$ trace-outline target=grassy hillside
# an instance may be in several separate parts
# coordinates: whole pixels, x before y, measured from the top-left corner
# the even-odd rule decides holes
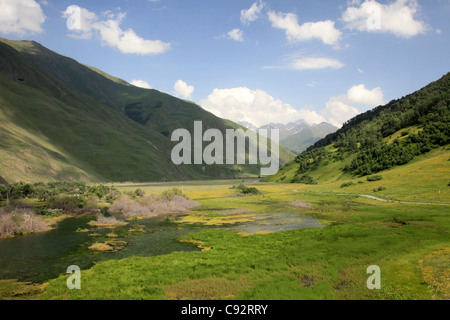
[[[373,194],[385,199],[394,198],[412,201],[418,200],[423,201],[450,202],[449,193],[450,149],[448,145],[450,140],[450,73],[439,80],[412,94],[353,118],[336,132],[319,141],[282,168],[276,175],[266,178],[266,182],[293,182],[316,185],[318,189],[333,192]],[[378,175],[383,179],[369,182],[368,180],[377,180]],[[395,196],[390,192],[395,188]]]
[[[150,181],[217,178],[229,178],[249,174],[258,174],[259,166],[229,166],[173,165],[170,156],[174,143],[170,141],[170,133],[179,128],[192,129],[194,121],[201,120],[205,127],[223,130],[234,127],[231,123],[215,116],[196,105],[157,91],[138,88],[94,68],[85,66],[72,59],[57,54],[34,42],[0,39],[0,139],[0,175],[10,182],[19,181],[75,180],[79,179],[95,181]],[[293,154],[282,149],[280,162],[284,163],[293,158]]]
[[[303,187],[313,191],[344,194],[369,195],[384,199],[414,202],[450,203],[450,179],[448,174],[450,171],[450,147],[441,147],[426,154],[417,157],[410,163],[377,173],[376,175],[361,177],[355,176],[341,171],[349,161],[336,162],[320,168],[320,170],[311,171],[307,174],[318,184],[314,185],[299,185],[297,190],[301,191]],[[295,162],[291,162],[280,170],[278,174],[266,179],[274,182],[288,182],[294,180],[298,167]],[[383,179],[376,181],[368,181],[367,178],[375,177],[380,175]]]

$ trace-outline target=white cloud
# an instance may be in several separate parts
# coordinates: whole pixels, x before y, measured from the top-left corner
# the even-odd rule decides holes
[[[359,84],[361,85],[354,86],[348,90],[347,95],[348,101],[351,103],[364,105],[369,106],[373,106],[373,107],[384,104],[384,95],[380,87],[370,90],[366,88],[364,84]]]
[[[170,44],[159,40],[146,40],[137,35],[133,29],[123,30],[120,26],[122,20],[126,17],[126,13],[121,13],[115,14],[110,11],[103,12],[102,15],[105,19],[101,20],[96,14],[84,8],[80,8],[76,6],[69,6],[63,13],[63,17],[68,19],[69,36],[82,39],[90,39],[94,32],[98,35],[102,42],[102,45],[106,45],[117,49],[123,53],[127,54],[150,55],[161,54],[169,50],[171,46]]]
[[[191,99],[191,96],[194,91],[194,87],[189,85],[185,82],[181,80],[179,80],[174,84],[175,93],[177,96],[186,99]]]
[[[148,89],[152,89],[152,88],[149,83],[143,80],[133,80],[129,83],[131,84],[138,87]]]
[[[28,33],[41,33],[44,31],[41,25],[45,22],[46,18],[39,3],[34,0],[0,0],[0,32],[4,34],[15,34],[21,36],[23,36]]]
[[[260,0],[258,4],[258,2],[253,3],[251,7],[249,9],[245,9],[241,10],[241,15],[240,19],[243,24],[247,25],[256,20],[260,15],[261,11],[265,5],[262,0]]]
[[[337,45],[343,33],[335,28],[335,22],[330,20],[315,22],[309,22],[299,25],[297,15],[293,13],[276,13],[271,10],[268,14],[269,19],[272,23],[272,27],[285,30],[286,36],[289,42],[304,41],[314,39],[319,39],[324,43],[330,45]]]
[[[327,103],[325,108],[321,114],[328,118],[328,121],[332,124],[339,127],[344,123],[355,116],[360,113],[359,109],[355,106],[377,107],[376,106],[384,104],[384,95],[380,87],[378,87],[371,90],[367,89],[362,83],[349,89],[346,94],[333,97],[331,97]]]
[[[292,62],[291,67],[291,68],[296,70],[319,69],[324,69],[328,68],[339,69],[341,68],[345,65],[339,61],[335,59],[327,58],[304,57],[304,58],[297,59]]]
[[[71,37],[79,39],[91,39],[95,25],[98,21],[97,15],[84,8],[79,7],[74,5],[70,5],[63,13],[63,18],[67,18],[67,28],[71,31],[68,35]]]
[[[212,93],[205,99],[199,102],[203,108],[219,117],[236,121],[245,121],[253,124],[258,127],[273,122],[286,123],[300,119],[303,119],[310,123],[319,123],[325,121],[325,118],[314,111],[306,108],[297,110],[289,104],[284,103],[280,100],[275,99],[266,92],[258,89],[254,90],[244,87],[239,87],[228,89],[214,89]]]
[[[339,99],[331,99],[326,104],[326,108],[321,113],[327,117],[329,122],[337,127],[342,127],[343,124],[350,119],[359,114],[358,109],[348,104],[338,100]]]
[[[243,31],[237,28],[236,28],[227,33],[226,37],[229,39],[240,42],[242,42],[244,41],[243,36]]]
[[[397,0],[389,4],[382,4],[373,0],[366,0],[361,5],[359,1],[350,5],[342,15],[342,21],[346,24],[346,28],[355,29],[359,31],[387,33],[393,34],[399,37],[409,38],[426,32],[429,27],[422,21],[416,19],[419,6],[417,0]]]

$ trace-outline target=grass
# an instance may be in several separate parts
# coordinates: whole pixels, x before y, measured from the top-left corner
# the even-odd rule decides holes
[[[178,240],[190,242],[202,247],[202,252],[176,252],[166,255],[146,258],[142,257],[132,257],[116,261],[104,261],[87,270],[82,271],[83,290],[68,291],[65,285],[66,275],[51,281],[39,299],[289,299],[445,299],[448,295],[448,279],[450,240],[448,233],[450,228],[449,207],[392,203],[384,203],[350,195],[346,197],[316,192],[315,187],[290,184],[259,184],[257,188],[263,194],[240,197],[230,197],[232,183],[217,182],[204,186],[184,184],[183,190],[190,198],[202,204],[200,208],[187,215],[198,223],[216,223],[222,218],[236,217],[258,213],[297,210],[320,219],[333,222],[327,228],[298,230],[241,236],[235,232],[219,229],[212,229],[191,233]],[[368,290],[366,286],[367,275],[366,270],[369,265],[379,265],[382,273],[382,290]],[[162,189],[167,186],[141,185],[146,194],[158,188]]]
[[[308,173],[316,180],[320,182],[317,186],[302,186],[298,187],[299,191],[306,188],[310,191],[325,192],[353,195],[365,194],[387,199],[415,202],[436,203],[443,203],[450,204],[450,189],[448,186],[448,172],[450,172],[450,147],[441,147],[426,154],[417,157],[410,163],[377,173],[383,179],[376,181],[367,181],[367,177],[362,177],[354,176],[342,172],[341,169],[349,160],[337,163],[332,163],[314,172]],[[293,178],[298,167],[293,161],[286,166],[276,175],[267,180],[271,182],[281,181],[281,177],[286,176],[284,180],[289,181]],[[385,187],[379,192],[375,190],[381,187]]]

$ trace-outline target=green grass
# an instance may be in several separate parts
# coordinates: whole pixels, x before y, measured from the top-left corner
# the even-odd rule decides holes
[[[311,172],[306,173],[319,182],[317,186],[308,187],[308,190],[326,192],[352,194],[361,194],[372,195],[380,198],[387,199],[416,202],[435,203],[443,203],[450,204],[450,189],[447,184],[449,180],[448,175],[450,171],[450,146],[439,148],[428,153],[417,157],[410,163],[377,173],[376,175],[380,175],[384,178],[379,181],[368,182],[366,177],[353,176],[347,173],[343,173],[341,170],[349,160],[342,162],[335,162]],[[294,177],[298,167],[295,162],[290,162],[275,175],[266,179],[268,182],[288,182]],[[373,190],[381,187],[387,188],[377,193]],[[341,189],[341,185],[350,183],[354,184]]]
[[[41,299],[259,299],[444,299],[448,293],[442,276],[448,276],[450,238],[448,232],[450,227],[449,208],[437,206],[425,206],[389,203],[375,203],[371,200],[352,196],[345,197],[306,190],[297,192],[301,185],[262,184],[257,186],[264,196],[228,197],[234,191],[220,181],[206,186],[193,185],[184,187],[184,193],[210,210],[202,214],[202,222],[216,222],[218,208],[245,208],[260,212],[283,212],[294,209],[287,204],[299,200],[311,203],[312,208],[297,210],[328,222],[329,227],[318,229],[306,229],[247,236],[243,237],[234,232],[219,229],[205,230],[189,234],[181,240],[200,244],[211,249],[200,252],[178,252],[167,255],[147,258],[133,257],[117,261],[104,261],[82,272],[82,289],[70,291],[66,287],[67,275],[51,281],[45,288],[45,293],[36,297]],[[366,286],[367,275],[366,270],[369,265],[378,265],[382,271],[381,290],[368,290]],[[147,193],[166,186],[140,187]],[[190,215],[199,215],[195,210]]]

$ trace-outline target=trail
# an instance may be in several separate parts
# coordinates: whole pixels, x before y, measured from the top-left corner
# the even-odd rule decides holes
[[[386,202],[390,202],[406,204],[410,204],[429,205],[434,205],[449,206],[450,204],[438,203],[433,203],[415,202],[400,201],[392,200],[388,200],[379,198],[374,196],[366,195],[360,195],[358,196],[363,197],[379,201]]]
[[[355,194],[335,193],[326,193],[326,192],[322,194],[327,194],[343,196],[356,196],[363,197],[378,201],[385,202],[397,203],[406,204],[428,205],[450,206],[450,204],[442,203],[436,203],[416,202],[410,202],[406,201],[390,200],[384,199],[369,195],[364,195],[360,194],[360,195]],[[294,192],[298,192],[298,190],[291,190]]]

